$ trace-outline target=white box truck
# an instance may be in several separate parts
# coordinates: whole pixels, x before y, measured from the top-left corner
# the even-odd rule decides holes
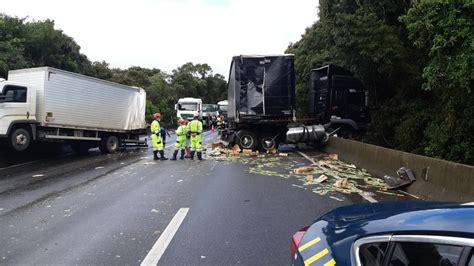
[[[0,81],[0,140],[16,151],[25,151],[33,141],[68,141],[77,152],[85,152],[91,148],[98,147],[104,153],[112,153],[122,146],[129,144],[144,144],[138,136],[146,134],[145,110],[146,92],[140,88],[127,86],[86,76],[49,67],[41,67],[8,71],[8,80]]]

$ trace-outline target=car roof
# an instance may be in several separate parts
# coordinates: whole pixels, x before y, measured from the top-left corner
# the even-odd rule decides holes
[[[351,205],[338,208],[322,216],[320,220],[330,221],[335,228],[344,228],[347,230],[363,227],[366,234],[374,234],[386,232],[423,231],[457,232],[465,234],[474,234],[474,206],[470,205],[436,202],[414,201],[416,202],[391,202],[372,204]]]

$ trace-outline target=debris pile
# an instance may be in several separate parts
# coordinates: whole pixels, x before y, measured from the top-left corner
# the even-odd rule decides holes
[[[241,149],[237,144],[231,148],[227,148],[221,143],[214,143],[207,152],[208,158],[219,160],[237,161],[248,165],[248,173],[283,178],[287,179],[292,178],[298,179],[302,185],[293,184],[294,187],[310,190],[314,193],[321,195],[327,195],[331,198],[338,201],[344,200],[336,196],[340,193],[348,195],[353,194],[367,193],[374,196],[376,193],[400,197],[404,197],[406,195],[396,192],[389,192],[386,184],[384,180],[373,176],[364,169],[358,168],[354,165],[340,161],[337,154],[320,154],[317,158],[315,163],[308,165],[298,157],[288,157],[289,153],[283,153],[276,149],[272,149],[266,153],[261,153],[247,149]],[[368,190],[372,192],[362,192]]]
[[[281,157],[288,157],[290,154],[281,152],[274,148],[270,150],[265,153],[261,153],[258,151],[254,151],[250,149],[241,149],[237,143],[231,148],[226,148],[224,144],[220,142],[211,143],[211,147],[206,149],[206,154],[211,158],[218,160],[226,159],[230,159],[230,157],[248,157],[255,156],[259,158],[265,158],[267,154],[272,154],[277,155]]]

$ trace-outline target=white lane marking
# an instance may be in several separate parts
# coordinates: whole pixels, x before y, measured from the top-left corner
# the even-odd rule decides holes
[[[367,195],[367,193],[359,189],[358,194],[366,200],[370,202],[370,203],[374,203],[379,202],[371,196]],[[313,164],[317,164],[316,163],[312,158],[300,151],[297,151],[297,153],[303,157],[308,160]],[[341,178],[337,176],[333,176],[335,177],[334,178],[339,179]]]
[[[176,233],[187,214],[190,208],[181,208],[175,215],[164,231],[156,242],[143,261],[140,265],[142,266],[147,265],[157,265],[162,256]]]

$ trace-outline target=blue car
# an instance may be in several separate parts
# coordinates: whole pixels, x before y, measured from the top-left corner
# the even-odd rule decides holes
[[[324,215],[313,224],[300,230],[293,236],[291,251],[293,265],[388,265],[392,266],[407,265],[460,265],[474,266],[474,204],[459,204],[416,201],[418,202],[392,202],[371,204],[353,205],[337,208]]]

